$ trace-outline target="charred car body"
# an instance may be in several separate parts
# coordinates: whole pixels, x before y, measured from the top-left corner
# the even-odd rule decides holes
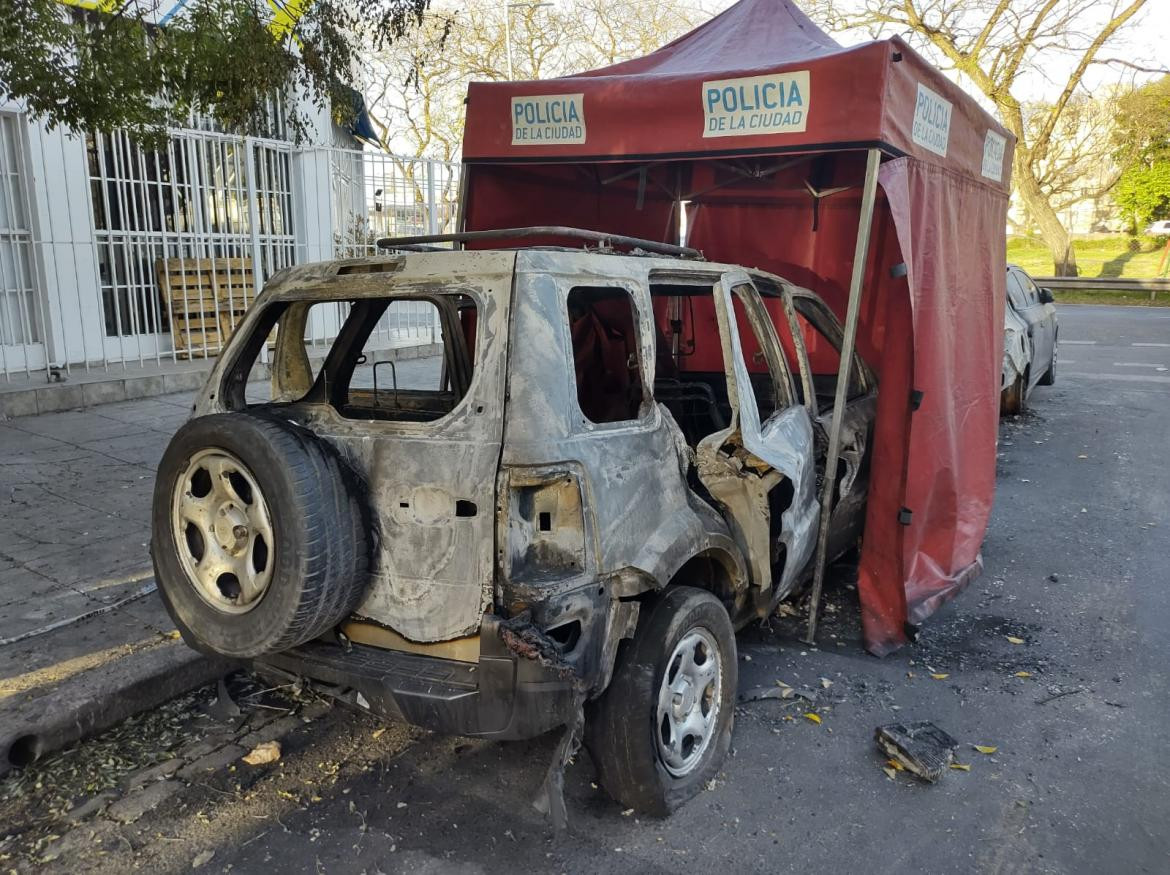
[[[775,276],[694,259],[549,247],[471,251],[407,252],[288,268],[273,277],[220,357],[188,423],[177,433],[161,463],[155,493],[152,549],[163,599],[187,641],[197,648],[247,660],[268,672],[302,678],[355,705],[440,731],[491,738],[531,737],[586,716],[585,738],[606,789],[627,806],[662,815],[698,791],[717,769],[730,742],[737,669],[734,629],[768,614],[808,577],[816,538],[827,419],[833,405],[841,325],[820,298]],[[877,383],[867,365],[855,358],[847,394],[842,459],[834,473],[830,554],[854,547],[861,532]],[[443,364],[420,377],[415,363],[388,360],[377,339],[394,320],[434,325]],[[315,320],[334,324],[336,339],[318,349],[304,340]],[[271,390],[261,394],[255,378],[267,358]]]
[[[1049,289],[1037,287],[1029,275],[1018,267],[1009,265],[1007,269],[1007,300],[1005,308],[1005,347],[1001,378],[1001,413],[1017,414],[1023,411],[1028,396],[1036,385],[1053,385],[1055,380],[1058,346],[1058,324],[1053,294]]]

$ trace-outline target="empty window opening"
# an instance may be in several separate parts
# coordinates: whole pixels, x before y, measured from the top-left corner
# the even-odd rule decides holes
[[[548,532],[552,530],[551,513],[547,511],[543,511],[538,513],[538,530],[542,532]]]
[[[467,518],[476,516],[478,511],[476,503],[468,500],[457,500],[455,513],[456,517],[460,517]]]
[[[476,307],[469,295],[437,291],[416,296],[274,304],[259,324],[249,349],[249,364],[236,366],[232,389],[240,397],[235,407],[304,403],[329,403],[345,418],[407,422],[431,422],[447,416],[465,397],[474,375],[473,344],[476,327]],[[403,348],[413,348],[409,356],[402,355]]]
[[[816,299],[801,295],[793,295],[793,303],[810,367],[819,413],[833,407],[841,358],[840,350],[843,339],[840,324],[826,306]],[[863,396],[867,391],[859,360],[854,356],[847,386],[847,400],[854,400]]]
[[[586,419],[597,424],[637,420],[642,408],[644,397],[636,313],[632,297],[626,289],[613,287],[576,287],[570,291],[567,302],[579,408]]]
[[[705,436],[728,427],[732,416],[725,359],[713,295],[721,292],[719,275],[663,278],[657,283],[652,275],[650,288],[654,307],[657,363],[654,390],[654,399],[668,408],[691,446],[696,446]],[[755,399],[761,422],[792,401],[791,379],[765,322],[770,316],[758,303],[749,285],[733,289],[732,300],[739,341],[751,383],[748,389]]]

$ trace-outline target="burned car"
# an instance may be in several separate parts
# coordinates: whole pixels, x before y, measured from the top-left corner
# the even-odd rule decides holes
[[[495,739],[526,738],[584,721],[584,739],[606,790],[625,806],[661,816],[699,791],[717,770],[730,744],[737,679],[736,628],[768,614],[807,579],[818,530],[818,483],[832,477],[831,555],[851,549],[862,531],[876,390],[875,376],[858,357],[852,364],[840,464],[824,472],[825,435],[836,386],[842,326],[822,300],[774,275],[703,261],[694,252],[642,241],[632,254],[551,246],[471,251],[391,251],[382,256],[297,266],[274,275],[232,338],[159,466],[154,498],[152,552],[162,596],[186,642],[201,650],[245,660],[263,672],[302,680],[357,707],[443,732]],[[390,326],[429,325],[441,354],[437,361],[393,359],[386,349]]]
[[[1058,324],[1053,294],[1050,289],[1037,287],[1029,275],[1018,267],[1009,265],[1007,269],[1007,301],[1005,309],[1005,347],[1001,377],[1001,413],[1016,414],[1022,412],[1027,398],[1036,384],[1051,385],[1055,383],[1058,337]]]

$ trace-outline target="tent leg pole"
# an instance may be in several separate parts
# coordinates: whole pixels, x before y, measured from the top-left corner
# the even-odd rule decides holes
[[[822,594],[828,556],[829,525],[836,483],[835,475],[840,454],[840,435],[855,344],[863,280],[867,261],[876,196],[880,150],[869,148],[868,153],[848,301],[832,417],[830,422],[828,449],[821,498],[820,520],[816,547],[813,584],[810,596],[806,643],[814,645],[817,627],[819,604]]]

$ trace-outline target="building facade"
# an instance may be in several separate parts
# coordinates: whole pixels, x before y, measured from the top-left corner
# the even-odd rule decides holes
[[[163,148],[145,149],[124,133],[75,135],[45,127],[13,102],[0,99],[0,381],[53,381],[80,369],[119,369],[216,355],[241,312],[275,271],[293,263],[370,254],[378,237],[451,229],[458,195],[458,165],[400,156],[365,148],[319,112],[308,141],[237,136],[193,120],[189,127],[172,129]],[[326,338],[334,326],[333,320],[309,328]]]

